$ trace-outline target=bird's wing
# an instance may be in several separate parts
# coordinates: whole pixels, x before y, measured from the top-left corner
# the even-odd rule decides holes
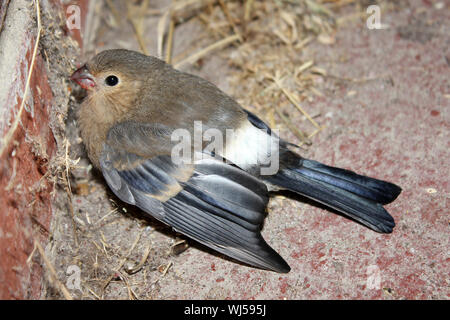
[[[110,130],[100,161],[102,172],[108,184],[115,194],[123,201],[137,206],[161,221],[171,226],[177,231],[217,251],[250,265],[279,272],[288,272],[290,269],[286,262],[263,239],[260,232],[265,216],[268,199],[266,186],[256,178],[237,168],[216,159],[204,159],[192,164],[174,164],[171,157],[170,129],[160,125],[126,122],[117,125]]]

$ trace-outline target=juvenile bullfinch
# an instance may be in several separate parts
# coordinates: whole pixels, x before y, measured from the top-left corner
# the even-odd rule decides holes
[[[336,210],[378,232],[391,233],[395,225],[393,218],[383,207],[397,198],[402,189],[391,183],[360,175],[348,170],[332,167],[301,157],[289,148],[291,144],[279,138],[265,123],[211,83],[199,77],[176,70],[161,60],[129,50],[117,49],[100,52],[70,77],[89,92],[79,111],[78,123],[90,160],[102,173],[108,185],[118,198],[137,207],[181,233],[217,251],[251,266],[283,273],[289,272],[290,268],[283,258],[266,243],[260,232],[266,213],[270,190],[288,189]],[[224,135],[223,149],[210,151],[207,141],[202,141],[199,149],[192,152],[208,155],[192,161],[175,161],[172,149],[178,144],[173,138],[174,131],[182,129],[192,137],[196,134],[196,124],[201,123],[202,132],[212,129]],[[279,170],[263,175],[263,170],[275,155]],[[233,129],[234,135],[226,134]]]

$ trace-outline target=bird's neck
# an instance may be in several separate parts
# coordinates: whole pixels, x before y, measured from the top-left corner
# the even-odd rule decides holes
[[[92,163],[99,169],[99,160],[109,129],[123,119],[125,112],[111,104],[106,102],[100,102],[97,97],[94,101],[91,97],[87,97],[80,107],[78,114],[78,121],[80,129],[80,133],[84,143],[85,143],[88,155]],[[105,106],[109,106],[109,110],[105,110]]]

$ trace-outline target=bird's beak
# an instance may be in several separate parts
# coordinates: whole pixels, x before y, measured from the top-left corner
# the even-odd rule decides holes
[[[74,81],[78,84],[83,88],[87,90],[91,89],[91,88],[95,87],[95,83],[94,78],[90,72],[89,71],[86,65],[84,65],[78,69],[71,75],[70,79]]]

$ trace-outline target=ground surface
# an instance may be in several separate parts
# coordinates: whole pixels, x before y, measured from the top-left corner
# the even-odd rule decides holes
[[[77,265],[81,271],[81,290],[71,289],[71,293],[77,298],[211,299],[448,299],[450,295],[449,226],[448,204],[449,192],[450,66],[449,9],[430,1],[406,1],[394,9],[381,14],[382,22],[388,28],[381,30],[369,30],[364,21],[354,19],[339,28],[332,43],[322,44],[316,41],[294,52],[293,56],[314,60],[317,67],[325,69],[328,75],[315,85],[322,95],[313,95],[301,104],[312,114],[321,114],[315,119],[325,128],[312,138],[313,144],[303,155],[328,164],[350,169],[399,184],[404,189],[397,201],[387,207],[398,224],[391,235],[378,234],[354,222],[302,201],[279,196],[271,200],[263,234],[268,243],[283,256],[293,269],[284,275],[254,269],[235,263],[194,244],[178,255],[171,253],[171,246],[180,239],[168,228],[150,219],[143,219],[140,211],[123,205],[108,191],[100,175],[83,169],[73,170],[74,208],[77,240],[75,244],[69,212],[62,212],[53,225],[61,239],[52,245],[56,266],[63,280],[70,265]],[[232,56],[235,46],[203,59],[201,66],[186,69],[212,81],[240,101],[250,104],[243,88],[257,78],[257,74],[250,75],[246,84],[237,84],[239,70],[233,69],[224,57]],[[112,47],[139,48],[129,26],[120,30],[103,30],[96,40],[98,49]],[[198,20],[191,20],[175,32],[175,56],[189,47],[192,40],[200,41],[205,26]],[[77,136],[72,114],[69,118],[68,134],[72,142],[71,158],[81,157],[80,166],[88,164]],[[146,26],[146,41],[151,54],[156,52],[156,27],[159,17],[149,17]],[[300,128],[306,122],[299,113],[282,110]],[[128,274],[124,269],[139,263],[148,250],[148,259],[136,273]],[[293,133],[277,122],[283,137],[298,143]],[[264,98],[257,103],[264,108]],[[48,297],[58,294],[49,290]],[[244,105],[257,112],[258,108]]]

